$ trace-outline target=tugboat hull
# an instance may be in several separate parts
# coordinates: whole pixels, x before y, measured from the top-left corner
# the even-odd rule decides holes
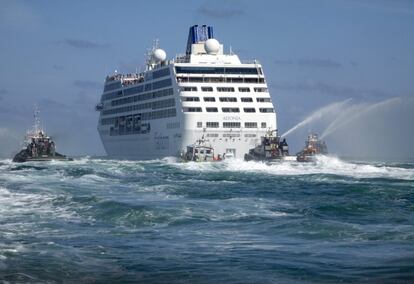
[[[273,162],[278,162],[283,161],[283,157],[282,156],[274,157],[267,157],[263,155],[255,155],[251,153],[247,154],[245,154],[244,159],[246,161],[263,161],[272,163]]]
[[[36,161],[42,162],[45,161],[60,160],[69,161],[74,160],[66,156],[56,152],[54,156],[50,155],[44,155],[35,157],[31,157],[26,149],[23,149],[25,150],[21,150],[18,154],[17,153],[13,159],[13,162],[21,163],[25,162]]]
[[[298,155],[296,158],[297,161],[300,162],[315,162],[316,160],[316,155]]]

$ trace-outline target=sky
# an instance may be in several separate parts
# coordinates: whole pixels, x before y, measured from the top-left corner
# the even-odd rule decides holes
[[[216,1],[33,1],[2,1],[0,11],[0,157],[9,157],[19,150],[24,133],[33,123],[33,107],[38,105],[45,130],[55,139],[60,152],[71,155],[103,155],[104,151],[96,129],[99,114],[93,109],[101,95],[105,76],[116,71],[128,73],[144,68],[146,50],[158,38],[169,59],[185,51],[189,27],[196,24],[213,25],[215,37],[223,44],[226,52],[231,48],[242,59],[257,59],[262,63],[271,95],[277,112],[279,132],[283,133],[313,114],[316,118],[286,138],[293,149],[299,150],[308,131],[324,132],[328,128],[336,130],[325,138],[332,153],[344,156],[368,156],[413,157],[414,131],[414,0],[360,0],[232,1],[228,0]],[[324,114],[320,110],[331,105],[335,106]]]

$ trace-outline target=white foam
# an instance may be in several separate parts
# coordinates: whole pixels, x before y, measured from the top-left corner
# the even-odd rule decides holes
[[[60,195],[46,191],[39,193],[11,192],[6,188],[0,187],[0,221],[7,220],[3,227],[3,228],[7,227],[13,232],[21,227],[21,228],[25,227],[25,223],[21,220],[28,220],[26,216],[37,216],[40,218],[46,217],[50,219],[60,218],[66,220],[71,220],[73,221],[80,218],[71,208],[73,204],[68,203],[64,205],[54,205],[55,200],[61,197]],[[28,221],[27,225],[30,227],[37,225]],[[16,225],[14,222],[18,222],[19,226],[15,228],[12,227]]]
[[[269,219],[282,218],[291,214],[278,210],[274,208],[283,204],[275,204],[274,200],[271,201],[264,198],[229,198],[231,199],[219,200],[201,200],[193,201],[185,206],[181,206],[177,208],[178,212],[175,212],[171,217],[173,221],[177,221],[189,219],[200,218],[215,222],[233,222],[248,218],[264,218]],[[283,207],[287,207],[284,204]]]
[[[262,173],[276,175],[301,175],[324,174],[340,175],[362,179],[367,178],[390,178],[406,180],[414,180],[414,169],[409,169],[390,166],[347,162],[333,156],[319,156],[315,162],[307,163],[301,163],[294,161],[287,161],[271,164],[260,162],[249,161],[249,162],[234,159],[223,162],[205,162],[201,163],[193,162],[177,164],[175,166],[185,170],[207,172],[218,172],[225,171]]]
[[[167,163],[170,164],[176,163],[180,161],[180,159],[176,157],[166,157],[162,159],[162,161]]]

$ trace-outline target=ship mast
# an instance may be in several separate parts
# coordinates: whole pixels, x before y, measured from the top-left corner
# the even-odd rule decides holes
[[[154,58],[154,51],[159,48],[159,39],[155,39],[153,44],[152,48],[148,48],[146,54],[145,52],[146,60],[146,70],[151,70],[153,69],[155,65]]]

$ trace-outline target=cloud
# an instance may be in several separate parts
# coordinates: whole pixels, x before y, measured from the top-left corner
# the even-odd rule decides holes
[[[300,67],[313,68],[339,68],[343,67],[342,63],[330,59],[318,58],[301,58],[296,60],[288,59],[277,59],[272,62],[277,65],[296,65]],[[353,64],[354,62],[350,63]]]
[[[351,60],[350,63],[351,66],[354,67],[358,67],[359,65],[359,63],[355,61]]]
[[[310,58],[312,59],[300,59],[296,62],[299,66],[308,67],[329,68],[341,68],[342,66],[342,64],[336,61],[335,61],[328,59]]]
[[[0,29],[5,28],[15,32],[24,32],[28,31],[31,32],[39,27],[40,18],[37,12],[29,5],[23,1],[16,0],[14,1],[2,1],[0,12]]]
[[[245,48],[233,48],[232,46],[232,51],[236,54],[249,54],[253,51],[251,49]]]
[[[67,109],[68,107],[68,106],[58,101],[51,99],[47,98],[43,98],[39,101],[39,105],[41,109]]]
[[[51,67],[55,70],[57,71],[61,71],[65,68],[64,67],[60,65],[55,64]]]
[[[347,98],[351,97],[356,98],[378,97],[381,98],[390,96],[391,95],[381,90],[375,89],[361,89],[355,88],[348,86],[341,86],[333,85],[325,82],[309,80],[304,82],[290,82],[274,83],[270,83],[271,87],[276,89],[288,91],[294,91],[317,92],[326,95],[338,96],[340,97]]]
[[[290,65],[294,64],[293,60],[289,59],[278,59],[274,60],[274,63],[278,65]]]
[[[79,91],[74,97],[74,103],[78,105],[77,107],[84,107],[91,112],[91,111],[97,103],[98,102],[99,102],[100,93],[96,92],[97,93],[83,91]]]
[[[0,106],[0,126],[4,123],[8,125],[13,121],[15,121],[19,119],[24,119],[27,114],[33,112],[33,105],[30,105],[30,103],[26,103],[22,104],[21,101],[21,97],[17,96],[14,96],[14,92],[12,97],[11,95],[8,101],[3,102]]]
[[[414,9],[412,3],[412,1],[408,0],[395,0],[391,1],[363,0],[351,0],[355,3],[358,4],[362,7],[370,9],[380,11],[378,12],[392,13],[404,15],[413,16],[414,14]],[[349,1],[345,3],[348,4]]]
[[[94,42],[87,40],[80,39],[76,39],[70,38],[72,39],[65,39],[61,41],[58,41],[59,44],[63,44],[68,46],[80,49],[98,49],[105,48],[109,45],[107,44],[103,44]]]
[[[3,89],[0,89],[0,95],[4,95],[8,94],[8,90],[5,89],[5,88],[1,88]]]
[[[94,81],[84,80],[75,80],[73,84],[77,87],[81,89],[89,89],[87,90],[96,89],[100,89],[103,87],[102,84],[102,83]]]
[[[219,19],[223,19],[237,17],[245,14],[245,11],[242,10],[238,8],[216,8],[204,7],[200,7],[195,11],[199,14],[212,18]]]
[[[11,158],[14,154],[18,152],[21,147],[20,143],[21,138],[13,131],[11,129],[7,128],[0,127],[0,139],[1,143],[0,152],[0,157],[3,158]]]
[[[139,71],[143,71],[144,69],[145,68],[140,65],[142,65],[138,60],[134,60],[132,61],[127,61],[129,62],[121,61],[119,64],[119,70],[117,71],[122,71],[122,73],[133,73]]]

